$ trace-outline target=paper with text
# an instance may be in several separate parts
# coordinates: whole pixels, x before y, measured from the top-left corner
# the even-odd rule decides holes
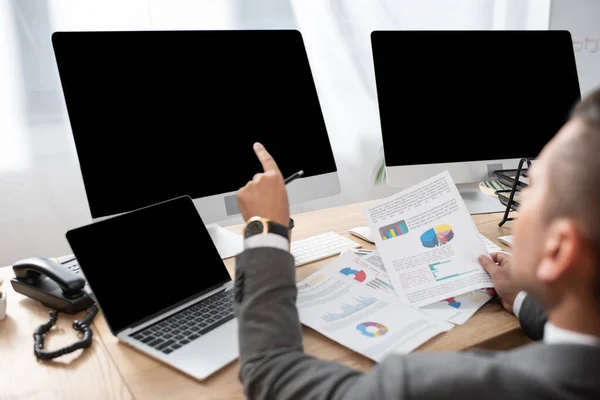
[[[371,289],[384,292],[386,295],[391,296],[397,299],[393,286],[387,274],[383,261],[379,255],[377,250],[368,255],[355,257],[357,264],[366,271],[371,270],[376,270],[378,275],[368,281],[366,286]],[[439,302],[425,307],[421,307],[420,310],[438,319],[445,321],[450,321],[454,317],[459,317],[460,311],[454,307],[449,306],[446,302]],[[369,274],[370,277],[375,274]]]
[[[420,310],[436,318],[456,324],[463,324],[474,315],[476,311],[488,302],[492,297],[483,290],[475,290],[461,295],[452,297],[426,306],[420,307]],[[379,281],[391,286],[385,267],[377,251],[373,251],[372,253],[358,256],[360,266],[366,269],[375,269],[379,272],[373,285],[368,285],[368,287],[378,290],[382,290],[380,286]],[[489,253],[503,250],[499,247],[487,239],[486,248]],[[395,292],[393,290],[385,290],[386,295],[390,295],[395,296]],[[387,289],[387,285],[382,287]]]
[[[475,225],[449,173],[446,171],[388,198],[366,207],[364,211],[374,239],[398,298],[403,302],[414,306],[421,307],[474,290],[493,286],[491,279],[478,262],[478,257],[483,254],[489,254],[482,242]]]
[[[386,291],[367,286],[367,282],[375,283],[377,278],[374,270],[362,268],[355,261],[355,255],[349,252],[343,254],[332,263],[297,284],[298,290],[297,306],[301,322],[333,340],[375,361],[381,361],[388,353],[408,353],[435,336],[452,328],[452,324],[440,321],[414,308],[401,303],[394,296],[390,296]]]

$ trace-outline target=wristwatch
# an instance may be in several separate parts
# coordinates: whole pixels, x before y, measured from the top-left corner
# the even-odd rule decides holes
[[[288,240],[289,240],[289,229],[285,226],[278,223],[273,222],[266,218],[258,217],[257,216],[249,219],[246,224],[244,228],[244,238],[248,238],[255,235],[265,234],[269,233],[273,233],[281,236]]]

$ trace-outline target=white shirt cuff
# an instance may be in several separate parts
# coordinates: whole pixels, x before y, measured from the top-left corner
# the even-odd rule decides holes
[[[272,233],[268,233],[266,234],[262,234],[254,235],[244,240],[244,248],[246,249],[262,247],[268,247],[277,248],[285,251],[289,251],[289,242],[287,239],[280,235]]]
[[[513,304],[513,311],[514,315],[518,318],[522,305],[524,301],[527,296],[527,293],[523,291],[520,291],[515,298]]]

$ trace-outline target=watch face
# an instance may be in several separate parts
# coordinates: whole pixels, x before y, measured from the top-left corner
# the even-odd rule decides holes
[[[260,221],[256,220],[251,222],[247,225],[245,230],[244,233],[244,237],[247,238],[254,235],[261,234],[262,234],[264,230],[264,226],[262,221]]]

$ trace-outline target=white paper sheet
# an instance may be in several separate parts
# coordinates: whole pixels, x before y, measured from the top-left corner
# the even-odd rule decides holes
[[[438,319],[456,324],[463,324],[474,315],[476,311],[488,302],[492,297],[487,294],[484,290],[476,290],[419,308],[420,310]],[[378,272],[377,278],[370,287],[376,287],[379,291],[379,281],[391,285],[390,281],[382,261],[377,251],[374,251],[367,255],[358,255],[358,261],[366,270],[375,268]],[[485,238],[486,247],[489,253],[494,252],[502,249]],[[386,290],[386,295],[395,295],[394,291]]]
[[[408,353],[431,338],[452,328],[452,324],[440,321],[414,308],[401,303],[396,298],[385,291],[366,285],[375,282],[378,276],[373,268],[366,268],[356,263],[357,255],[347,252],[321,270],[310,276],[297,284],[298,292],[297,305],[301,322],[345,346],[376,361],[381,361],[389,352]]]
[[[371,255],[355,257],[355,260],[366,270],[375,270],[378,272],[377,277],[367,282],[367,287],[380,291],[385,292],[386,295],[396,298],[396,295],[391,282],[388,276],[381,258],[377,250],[369,254]],[[421,307],[420,310],[433,317],[443,321],[449,321],[454,317],[461,313],[456,307],[449,306],[447,302],[440,302],[430,305],[434,307]]]
[[[449,173],[446,171],[388,198],[366,207],[364,211],[374,239],[398,298],[402,302],[414,306],[421,307],[475,290],[493,286],[491,279],[478,262],[478,257],[482,254],[489,254],[483,244],[473,221]]]
[[[455,324],[461,325],[465,323],[474,315],[476,311],[488,302],[492,298],[483,289],[469,292],[458,296],[453,297],[422,307],[419,309],[437,318],[442,319]],[[456,311],[454,314],[447,318],[443,317],[449,312],[449,308]]]

